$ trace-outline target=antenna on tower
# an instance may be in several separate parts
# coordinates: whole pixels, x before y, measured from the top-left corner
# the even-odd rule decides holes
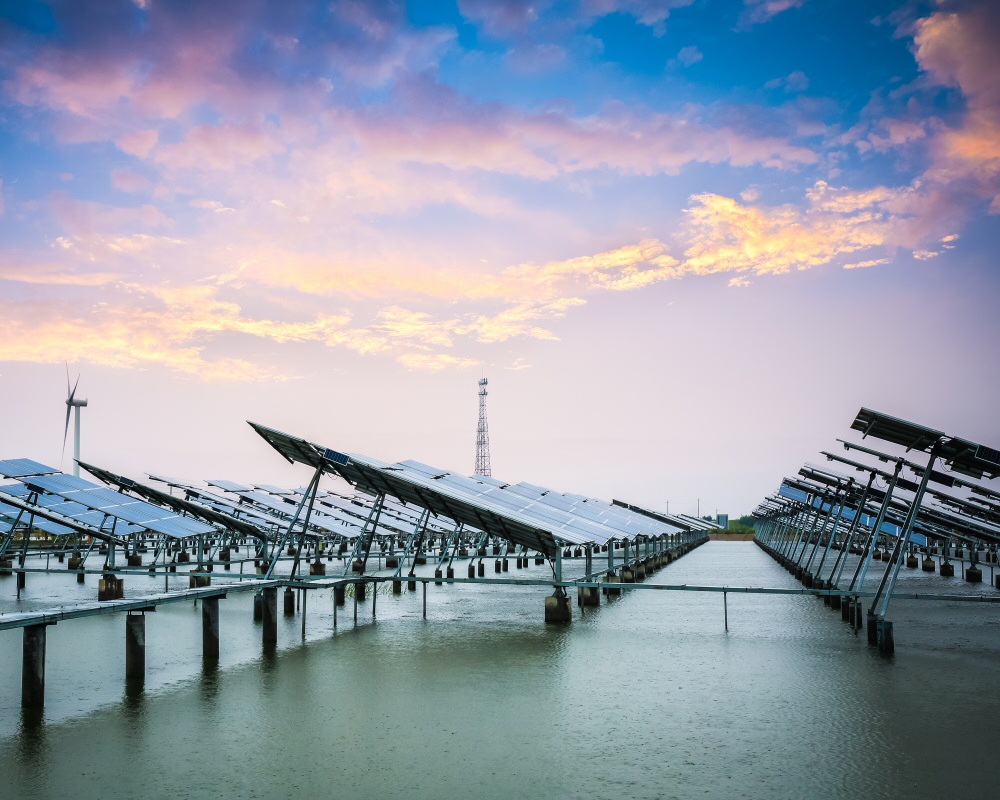
[[[474,474],[491,477],[491,468],[489,446],[489,438],[486,411],[486,401],[488,380],[484,377],[479,380],[479,415],[477,433],[477,439],[476,462]]]

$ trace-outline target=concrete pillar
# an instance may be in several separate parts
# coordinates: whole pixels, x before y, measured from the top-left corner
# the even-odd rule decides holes
[[[143,685],[145,676],[145,613],[134,614],[129,612],[126,616],[125,645],[125,675],[127,684]]]
[[[30,709],[40,709],[44,707],[45,676],[46,625],[26,626],[23,631],[22,682],[22,707]]]
[[[334,587],[334,598],[336,606],[344,606],[346,601],[346,586],[342,584]]]
[[[578,587],[578,604],[584,607],[600,607],[600,591],[595,587]]]
[[[477,577],[485,577],[485,565],[483,561],[479,561],[477,568]]]
[[[471,579],[476,577],[476,568],[475,563],[470,561],[467,572],[469,578]]]
[[[950,562],[941,562],[939,570],[941,577],[954,577],[954,565]]]
[[[878,645],[878,628],[879,618],[874,614],[870,610],[866,617],[866,621],[867,637],[869,645]]]
[[[883,618],[878,618],[876,624],[877,643],[879,651],[882,655],[892,655],[894,651],[893,629],[892,622]]]
[[[402,591],[402,581],[394,579],[392,582],[392,593],[395,595],[400,595]]]
[[[207,660],[217,660],[220,655],[219,610],[219,597],[214,597],[204,598],[202,602],[203,658]]]
[[[277,587],[268,587],[263,590],[262,618],[263,626],[263,631],[262,640],[264,645],[277,645]]]
[[[572,622],[572,611],[569,597],[564,594],[562,595],[555,594],[545,598],[545,622],[552,624],[560,624]]]
[[[291,587],[287,587],[283,594],[283,612],[285,616],[294,616],[295,612],[295,594]]]
[[[442,576],[442,571],[440,568],[436,568],[434,572],[434,577],[439,580]],[[440,586],[442,585],[442,581],[438,580],[435,580],[435,585]]]
[[[970,567],[966,569],[966,581],[970,583],[982,583],[982,570],[972,564]]]
[[[263,618],[263,607],[264,599],[262,593],[256,593],[253,598],[253,622],[261,622]]]

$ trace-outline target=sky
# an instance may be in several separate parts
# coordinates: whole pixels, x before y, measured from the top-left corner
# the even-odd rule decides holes
[[[89,0],[0,0],[0,458],[29,457],[70,470],[72,445],[63,451],[67,370],[89,404],[83,411],[82,459],[139,479],[148,474],[302,485],[309,476],[284,462],[244,423],[248,418],[340,450],[392,461],[413,459],[468,475],[474,470],[479,377],[486,376],[493,476],[683,513],[747,513],[788,474],[845,434],[862,405],[1000,448],[998,357],[1000,278],[1000,3],[849,0],[475,0],[400,2]]]

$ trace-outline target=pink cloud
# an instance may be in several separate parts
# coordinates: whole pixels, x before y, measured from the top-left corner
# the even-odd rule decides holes
[[[114,143],[124,152],[142,158],[146,158],[150,153],[158,141],[159,133],[156,129],[146,129],[142,130],[138,130],[120,137]]]
[[[154,155],[154,161],[170,169],[203,169],[229,171],[282,152],[285,148],[275,133],[261,126],[249,124],[239,125],[224,123],[220,125],[201,125],[191,129],[183,141],[177,144],[160,145]]]
[[[128,193],[147,192],[152,188],[152,182],[147,178],[136,173],[126,170],[114,169],[111,174],[111,180],[112,186],[120,191]]]
[[[936,83],[959,88],[967,102],[967,111],[959,125],[941,132],[934,139],[936,158],[934,176],[946,181],[960,175],[981,181],[995,178],[1000,172],[1000,86],[996,77],[1000,72],[1000,55],[996,43],[1000,37],[1000,7],[993,3],[985,3],[953,13],[939,12],[917,22],[914,36],[914,48],[917,61]]]

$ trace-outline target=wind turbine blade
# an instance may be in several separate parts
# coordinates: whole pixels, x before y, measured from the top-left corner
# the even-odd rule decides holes
[[[70,422],[70,418],[72,407],[68,401],[67,404],[67,408],[65,424],[64,437],[64,441],[62,451],[64,457],[65,449],[68,437],[68,431]]]
[[[66,370],[67,388],[67,397],[71,396],[70,375],[68,369],[68,362],[64,362]]]

